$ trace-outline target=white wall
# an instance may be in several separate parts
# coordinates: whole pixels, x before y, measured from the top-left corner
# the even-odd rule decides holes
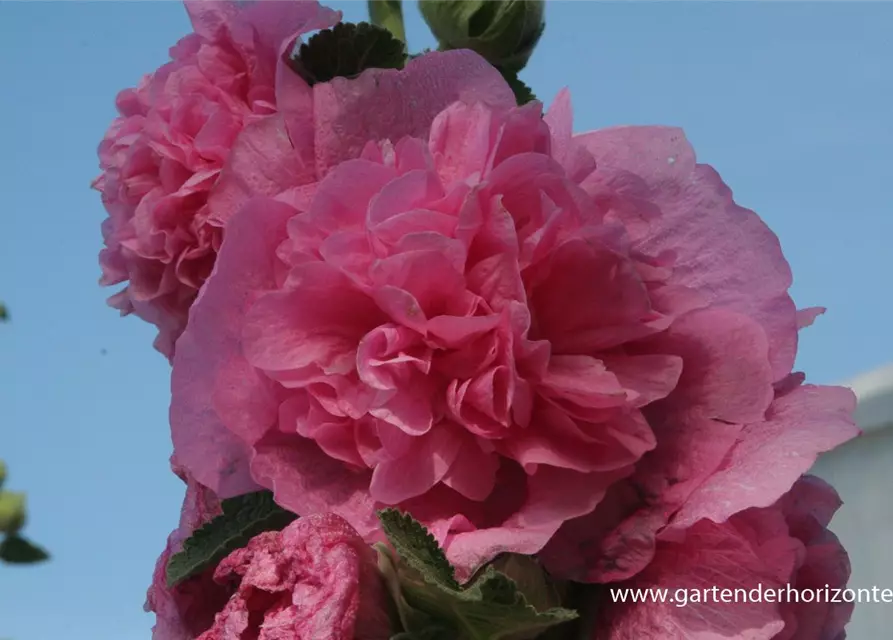
[[[839,537],[849,553],[852,565],[851,588],[893,588],[893,365],[857,378],[850,385],[860,399],[856,417],[864,435],[825,455],[817,462],[812,471],[835,486],[844,502],[831,524],[831,528]],[[878,640],[893,637],[893,603],[858,604],[847,630],[849,640]]]

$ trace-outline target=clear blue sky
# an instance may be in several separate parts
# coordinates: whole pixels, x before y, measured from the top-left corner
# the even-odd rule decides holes
[[[0,297],[11,309],[12,323],[0,328],[2,450],[10,468],[9,488],[29,491],[31,517],[27,532],[54,552],[54,561],[38,568],[0,568],[0,636],[21,640],[145,640],[152,620],[140,610],[154,561],[177,517],[182,488],[168,472],[168,366],[150,347],[154,330],[135,319],[121,319],[103,303],[108,293],[97,286],[102,205],[88,185],[97,172],[95,148],[112,117],[115,93],[165,61],[168,47],[188,31],[188,20],[179,2],[0,2]],[[801,306],[824,304],[831,311],[804,335],[799,363],[816,382],[835,382],[893,359],[891,275],[893,152],[893,41],[889,40],[893,3],[704,3],[616,4],[585,2],[551,2],[546,34],[523,77],[546,102],[564,85],[572,87],[578,131],[614,124],[672,124],[684,127],[703,161],[716,165],[741,203],[758,211],[778,233],[795,272],[794,296]],[[418,49],[432,44],[412,4],[407,7],[410,47]],[[336,2],[350,20],[362,19],[365,2]]]

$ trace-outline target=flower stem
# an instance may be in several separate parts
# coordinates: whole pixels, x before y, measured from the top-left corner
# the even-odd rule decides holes
[[[402,0],[368,0],[368,6],[371,22],[375,25],[388,29],[396,38],[406,43],[406,39],[402,8]]]

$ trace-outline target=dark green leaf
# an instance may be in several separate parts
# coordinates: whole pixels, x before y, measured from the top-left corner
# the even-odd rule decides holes
[[[0,545],[0,559],[11,564],[30,564],[45,561],[49,559],[49,555],[45,550],[24,538],[18,535],[11,535],[6,537]]]
[[[291,59],[291,67],[311,85],[329,81],[336,77],[356,78],[363,70],[372,68],[401,69],[406,61],[405,44],[387,29],[367,23],[354,24],[342,22],[329,29],[321,31],[300,47],[297,56]]]
[[[517,73],[504,70],[500,70],[504,78],[511,88],[515,95],[518,105],[522,106],[527,103],[536,100],[536,97],[529,86],[528,86],[518,77]]]
[[[265,531],[279,531],[295,520],[298,516],[281,508],[274,502],[272,492],[262,491],[222,501],[222,514],[195,531],[184,543],[182,550],[170,558],[166,572],[168,585],[172,586],[217,564],[231,552],[246,545],[251,538]]]

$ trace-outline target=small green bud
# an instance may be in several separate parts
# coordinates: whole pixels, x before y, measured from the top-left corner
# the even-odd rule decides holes
[[[24,526],[25,520],[25,494],[21,493],[5,492],[0,492],[0,532],[11,535],[16,533]]]
[[[544,0],[420,0],[419,5],[422,15],[443,49],[473,49],[499,69],[517,73],[526,65],[545,28],[544,15]]]

